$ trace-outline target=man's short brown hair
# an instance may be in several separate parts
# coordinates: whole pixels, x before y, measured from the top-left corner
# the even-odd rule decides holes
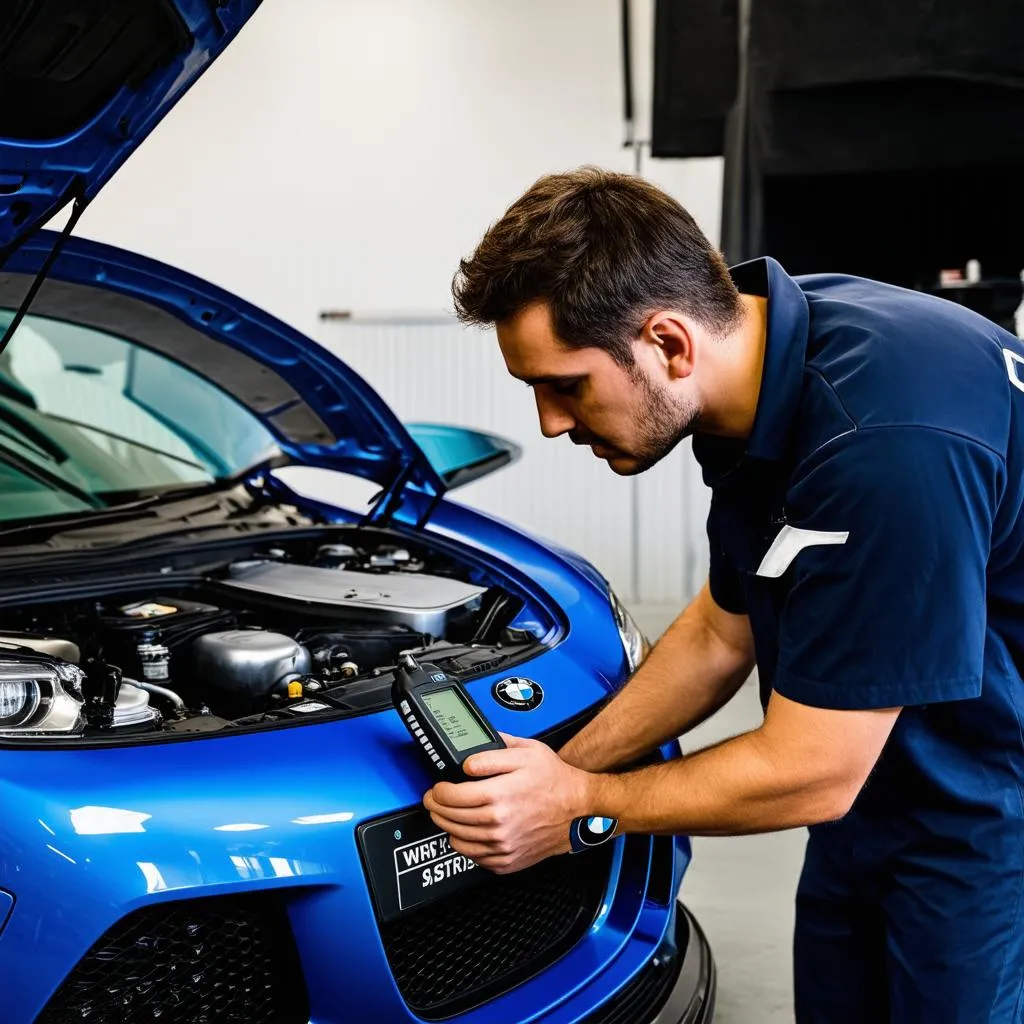
[[[464,324],[490,325],[510,319],[536,300],[548,302],[557,336],[570,347],[601,347],[627,368],[633,364],[631,341],[637,337],[649,313],[663,307],[680,309],[717,334],[728,333],[741,315],[739,296],[720,253],[711,245],[690,214],[669,195],[641,178],[585,166],[579,170],[542,177],[489,229],[470,258],[462,260],[452,286],[457,315]]]

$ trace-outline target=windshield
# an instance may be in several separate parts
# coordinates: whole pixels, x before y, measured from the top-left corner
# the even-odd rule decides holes
[[[251,412],[210,382],[168,358],[103,331],[68,322],[27,315],[0,360],[0,520],[11,521],[111,506],[143,496],[228,479],[278,453],[273,436]],[[13,318],[13,311],[0,309],[0,335]]]

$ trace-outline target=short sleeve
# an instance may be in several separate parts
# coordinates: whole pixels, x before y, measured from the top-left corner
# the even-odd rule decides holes
[[[727,612],[734,614],[747,614],[747,608],[741,582],[740,574],[728,557],[720,535],[719,510],[717,499],[713,496],[707,522],[707,530],[709,541],[709,587],[711,595],[717,605]]]
[[[798,469],[787,494],[787,522],[801,532],[792,537],[789,589],[780,611],[779,656],[773,689],[796,702],[835,709],[864,709],[913,705],[970,698],[981,693],[986,627],[986,576],[994,516],[1006,473],[1001,456],[974,441],[933,428],[911,426],[858,430],[827,444]]]

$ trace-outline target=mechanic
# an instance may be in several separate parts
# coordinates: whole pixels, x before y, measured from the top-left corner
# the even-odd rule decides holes
[[[810,826],[799,889],[794,950],[797,1016],[803,1022],[1006,1022],[1022,1020],[1024,838],[1022,713],[1024,692],[1024,345],[992,323],[948,300],[836,274],[793,278],[769,258],[729,269],[684,208],[642,179],[586,168],[541,179],[492,226],[452,283],[457,312],[468,323],[494,325],[508,371],[534,389],[542,433],[587,446],[621,476],[644,472],[689,434],[711,492],[709,580],[626,685],[558,755],[538,741],[506,737],[509,749],[477,754],[466,766],[474,781],[435,784],[423,802],[457,850],[495,872],[515,871],[569,849],[568,824],[582,814],[616,818],[621,832],[724,836]],[[630,769],[636,758],[703,722],[734,695],[756,664],[766,716],[756,730],[666,764]]]

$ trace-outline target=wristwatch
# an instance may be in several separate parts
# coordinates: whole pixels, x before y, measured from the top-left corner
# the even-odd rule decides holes
[[[590,817],[578,817],[571,822],[569,828],[569,837],[572,854],[579,853],[587,849],[601,845],[615,837],[618,824],[618,819],[596,816]]]

